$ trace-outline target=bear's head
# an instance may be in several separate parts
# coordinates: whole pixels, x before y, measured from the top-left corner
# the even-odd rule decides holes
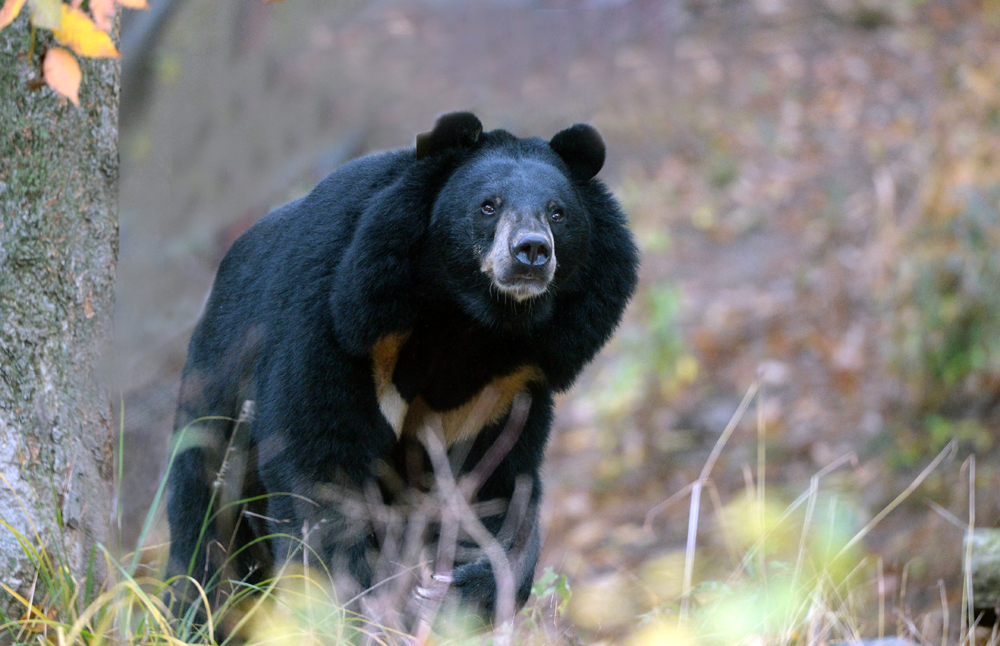
[[[484,133],[478,119],[468,113],[455,113],[441,118],[433,131],[418,139],[417,157],[450,154],[454,166],[436,198],[431,217],[429,245],[435,257],[429,259],[435,273],[467,313],[489,327],[529,326],[549,318],[557,295],[571,285],[590,248],[591,216],[581,191],[602,167],[606,149],[595,128],[581,123],[558,133],[549,142],[538,138],[519,139],[501,129]]]

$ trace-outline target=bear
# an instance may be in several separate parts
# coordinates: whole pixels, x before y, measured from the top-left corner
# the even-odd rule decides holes
[[[539,549],[540,468],[553,421],[553,395],[567,390],[616,329],[637,284],[638,252],[621,207],[597,175],[605,161],[605,145],[595,127],[579,123],[550,138],[518,138],[501,128],[486,132],[475,114],[460,112],[443,115],[411,148],[376,153],[350,161],[326,177],[306,196],[270,212],[238,238],[222,260],[204,310],[192,334],[182,375],[168,479],[169,575],[184,609],[196,604],[190,581],[212,590],[224,581],[261,581],[303,549],[333,575],[346,576],[362,591],[378,583],[379,533],[357,501],[390,505],[406,499],[408,491],[434,489],[434,457],[426,434],[429,428],[457,477],[477,476],[468,492],[476,503],[499,502],[481,516],[481,524],[502,547],[510,569],[517,608],[529,598]],[[489,617],[498,605],[498,581],[486,548],[463,533],[445,581],[456,603]],[[430,542],[440,537],[443,521],[427,532]]]

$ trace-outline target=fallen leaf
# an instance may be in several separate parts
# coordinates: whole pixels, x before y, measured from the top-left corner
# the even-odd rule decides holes
[[[0,10],[0,29],[11,23],[18,15],[25,1],[26,0],[6,0]]]
[[[95,23],[98,28],[109,33],[113,26],[113,21],[116,9],[115,0],[90,0],[90,9]]]
[[[63,5],[61,0],[30,0],[31,12],[31,21],[34,26],[53,30],[59,28],[62,20],[62,9]]]
[[[92,318],[94,316],[93,301],[91,295],[87,294],[84,300],[83,308],[85,317],[88,319]]]
[[[66,45],[79,55],[92,58],[109,57],[118,58],[119,54],[108,34],[100,30],[90,18],[82,11],[78,9],[74,9],[67,5],[62,5],[62,25],[57,29],[53,29],[54,36],[62,43]]]
[[[66,97],[79,107],[78,93],[82,75],[80,68],[74,56],[68,50],[58,47],[52,47],[47,51],[43,64],[43,70],[45,82],[58,93]]]
[[[125,7],[136,9],[149,9],[148,5],[147,0],[118,0],[118,3]]]

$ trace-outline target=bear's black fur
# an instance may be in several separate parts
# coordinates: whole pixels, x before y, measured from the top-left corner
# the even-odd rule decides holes
[[[612,334],[637,283],[637,253],[623,213],[604,185],[593,177],[604,164],[604,144],[594,128],[580,124],[559,133],[549,142],[538,138],[518,139],[502,129],[484,133],[478,118],[468,113],[446,114],[413,148],[374,154],[351,162],[326,177],[309,195],[273,211],[238,239],[221,263],[209,301],[191,339],[175,425],[176,456],[169,475],[170,575],[188,573],[205,585],[222,577],[259,578],[269,563],[284,561],[302,538],[332,572],[349,572],[363,589],[374,584],[371,554],[378,545],[371,525],[350,512],[349,492],[370,495],[373,485],[388,504],[404,496],[402,484],[428,488],[426,455],[412,459],[418,430],[436,427],[461,473],[469,473],[501,436],[517,402],[530,402],[525,419],[475,493],[477,501],[510,501],[519,482],[530,485],[518,522],[501,529],[515,505],[481,519],[509,553],[519,605],[529,596],[539,543],[536,511],[541,492],[539,471],[552,419],[553,393],[566,390]],[[494,577],[482,550],[468,549],[455,560],[452,585],[462,601],[489,613],[497,601]],[[219,482],[236,477],[240,489],[227,497]]]

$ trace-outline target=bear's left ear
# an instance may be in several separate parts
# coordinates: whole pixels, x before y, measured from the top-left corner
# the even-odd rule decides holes
[[[483,129],[481,122],[476,116],[468,112],[455,112],[441,116],[436,122],[432,131],[418,134],[416,138],[416,158],[419,160],[447,149],[458,148],[470,148],[477,143]]]
[[[592,125],[580,123],[561,131],[554,136],[549,143],[551,148],[559,155],[569,168],[573,179],[580,181],[588,181],[596,175],[602,168],[605,160],[605,145],[598,131]]]

